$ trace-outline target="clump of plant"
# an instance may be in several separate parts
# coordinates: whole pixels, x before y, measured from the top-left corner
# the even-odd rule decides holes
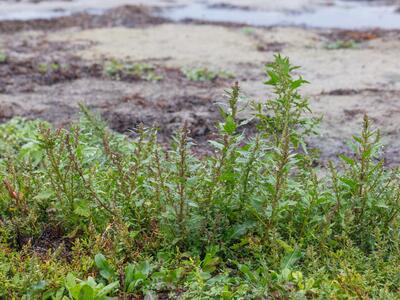
[[[252,103],[252,118],[246,121],[238,117],[247,104],[242,102],[239,84],[235,84],[227,94],[227,102],[221,106],[221,120],[216,126],[216,138],[209,141],[212,151],[201,157],[195,154],[195,143],[185,125],[173,137],[169,149],[160,143],[155,129],[137,128],[132,139],[109,130],[104,122],[83,107],[81,121],[67,129],[54,129],[49,124],[17,120],[0,127],[0,147],[6,150],[0,154],[0,295],[15,298],[41,296],[45,299],[94,299],[166,296],[193,299],[262,299],[266,298],[323,299],[371,298],[376,299],[397,299],[400,280],[398,266],[400,262],[399,233],[400,182],[398,170],[384,168],[379,132],[373,128],[368,117],[364,117],[361,134],[354,136],[349,155],[341,155],[342,165],[329,164],[328,170],[320,172],[315,163],[318,159],[308,147],[308,136],[315,134],[318,121],[310,112],[308,100],[298,92],[307,81],[292,74],[296,69],[287,58],[277,55],[274,61],[266,66],[268,79],[265,83],[275,94],[262,102]],[[249,121],[257,123],[253,135],[244,132]]]
[[[351,40],[339,40],[329,43],[325,45],[325,48],[329,50],[346,49],[354,49],[359,47],[359,43],[356,42],[356,41],[349,39]]]
[[[254,34],[255,31],[254,28],[250,27],[244,27],[241,29],[242,33],[244,33],[246,35],[250,35]]]
[[[107,61],[104,66],[104,73],[108,76],[117,79],[129,78],[136,79],[140,79],[150,81],[158,81],[162,79],[162,75],[161,75],[156,72],[156,68],[152,65],[144,63],[138,63],[130,64],[121,62],[117,60],[113,59],[114,60]]]
[[[213,81],[217,79],[217,78],[226,79],[231,79],[235,77],[232,73],[221,70],[219,71],[214,71],[207,69],[209,68],[204,68],[198,67],[200,68],[183,68],[182,71],[186,78],[192,81]]]

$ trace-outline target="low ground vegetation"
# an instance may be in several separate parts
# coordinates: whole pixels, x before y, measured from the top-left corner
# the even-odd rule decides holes
[[[207,68],[197,67],[199,68],[183,68],[182,71],[186,78],[192,81],[213,81],[219,78],[222,79],[231,79],[235,77],[235,75],[229,72],[221,70],[217,71],[210,70]]]
[[[399,227],[400,190],[398,169],[385,169],[379,133],[365,115],[361,134],[355,135],[350,145],[354,155],[341,157],[342,165],[329,164],[328,168],[321,171],[316,150],[307,148],[307,137],[316,133],[319,120],[310,113],[307,100],[300,95],[298,89],[308,82],[291,74],[298,68],[292,66],[287,58],[277,55],[274,62],[267,65],[268,80],[264,83],[273,88],[276,96],[263,102],[245,103],[241,100],[239,85],[233,85],[225,105],[221,105],[221,121],[217,126],[219,134],[210,143],[214,150],[201,158],[194,154],[195,145],[186,126],[177,132],[168,148],[159,143],[155,129],[138,128],[131,138],[110,131],[104,123],[82,106],[81,121],[67,129],[55,129],[45,122],[16,119],[0,126],[0,299],[66,299],[81,300],[118,298],[123,299],[157,298],[210,299],[398,299],[400,282]],[[239,120],[238,113],[251,105],[254,115],[248,120]],[[250,122],[258,125],[252,136],[244,130]]]
[[[153,81],[157,81],[162,79],[162,75],[156,73],[156,69],[153,65],[142,63],[129,64],[120,62],[114,59],[106,62],[104,66],[104,73],[108,76],[115,79],[128,78],[140,79],[144,80]]]

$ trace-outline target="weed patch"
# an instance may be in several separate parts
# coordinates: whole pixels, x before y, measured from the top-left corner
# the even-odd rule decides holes
[[[195,68],[191,69],[185,68],[181,70],[186,77],[186,78],[192,81],[213,81],[217,79],[217,78],[226,79],[231,79],[235,77],[233,74],[225,71],[212,71],[207,68]]]

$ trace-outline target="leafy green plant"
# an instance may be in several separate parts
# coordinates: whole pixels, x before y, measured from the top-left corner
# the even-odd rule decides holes
[[[74,300],[100,300],[111,299],[107,296],[113,295],[111,294],[116,291],[119,286],[119,282],[113,282],[105,286],[101,283],[98,283],[91,277],[84,281],[76,279],[70,272],[66,278],[65,286],[67,290],[69,299]]]
[[[144,261],[140,263],[135,265],[130,264],[126,267],[125,272],[125,291],[129,293],[132,293],[141,289],[142,288],[144,288],[150,284],[150,274],[151,268],[150,264],[146,261]]]

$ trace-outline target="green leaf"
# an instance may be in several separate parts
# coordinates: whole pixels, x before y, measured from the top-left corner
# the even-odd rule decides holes
[[[72,299],[79,299],[80,287],[76,284],[76,280],[73,274],[72,273],[68,273],[66,277],[65,284],[66,287]]]
[[[379,201],[381,202],[378,202],[375,206],[379,208],[383,208],[387,209],[390,207],[383,201]]]
[[[215,148],[219,150],[222,150],[224,147],[224,145],[216,141],[209,141],[210,144]]]
[[[349,165],[353,166],[355,165],[355,161],[352,159],[344,155],[339,155],[339,158],[343,160],[343,161]]]
[[[37,283],[32,285],[31,288],[33,292],[41,291],[44,290],[47,285],[46,281],[42,280],[38,282]]]
[[[151,267],[148,261],[144,261],[140,263],[139,263],[136,267],[137,272],[139,272],[144,275],[146,275],[146,278],[149,274],[151,269]]]
[[[304,80],[301,78],[299,78],[299,79],[292,82],[291,85],[291,89],[293,89],[293,90],[298,88],[304,84],[309,83],[308,81]]]
[[[97,267],[100,271],[100,275],[107,280],[110,281],[115,277],[115,272],[112,267],[108,262],[103,254],[97,254],[95,257],[95,263]]]
[[[130,284],[134,279],[134,272],[135,270],[133,265],[131,264],[129,264],[125,269],[125,287],[126,291],[128,291],[128,287]]]
[[[94,300],[95,298],[95,293],[92,287],[86,284],[84,285],[83,285],[80,291],[79,298],[79,300]]]
[[[356,188],[357,190],[358,185],[357,181],[353,179],[346,177],[339,177],[339,180],[345,184],[354,191]]]
[[[53,192],[48,190],[43,190],[45,191],[42,191],[33,198],[36,200],[46,200],[52,197],[53,196]]]
[[[247,265],[241,264],[243,265],[239,265],[239,269],[247,278],[249,280],[253,282],[257,282],[257,278],[254,274],[250,269],[248,265]]]
[[[63,286],[62,288],[58,289],[60,290],[57,290],[55,297],[56,298],[52,300],[60,300],[62,299],[64,295],[65,289]]]
[[[249,223],[239,224],[238,224],[233,227],[229,230],[228,237],[229,240],[236,239],[238,239],[243,236],[247,233],[248,229],[250,229],[253,225],[252,223],[248,222]]]
[[[107,296],[114,291],[118,289],[119,285],[119,283],[120,282],[117,281],[113,282],[104,287],[97,293],[97,297],[103,297]]]
[[[284,257],[281,263],[281,270],[285,270],[286,269],[290,270],[294,265],[301,257],[302,255],[300,251],[299,250],[295,250]]]
[[[206,272],[200,272],[199,275],[202,280],[207,280],[211,278],[212,277],[210,273]]]
[[[279,79],[278,75],[273,71],[271,70],[267,70],[267,74],[269,75],[270,79],[271,80],[267,80],[269,81],[264,82],[264,84],[274,86],[278,83]]]
[[[362,153],[362,158],[365,159],[370,158],[372,152],[372,148],[369,148]]]
[[[126,289],[126,290],[128,293],[132,293],[135,292],[136,288],[136,287],[140,281],[139,282],[134,280],[135,281],[130,282],[129,286]]]
[[[355,189],[357,186],[357,181],[349,178],[347,177],[340,177],[339,180],[344,183],[352,189]]]

